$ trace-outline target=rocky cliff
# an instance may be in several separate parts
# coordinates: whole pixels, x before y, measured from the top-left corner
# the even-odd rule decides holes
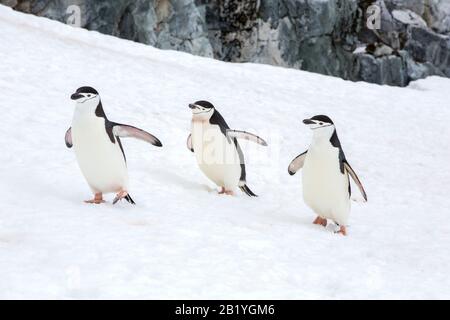
[[[404,86],[413,80],[432,75],[450,76],[450,0],[228,0],[28,0],[0,0],[0,3],[10,6],[17,10],[65,22],[72,18],[72,13],[66,9],[73,4],[80,8],[80,26],[89,29],[166,49],[173,49],[227,61],[264,63],[295,68],[336,76],[355,81],[361,80],[375,83]]]

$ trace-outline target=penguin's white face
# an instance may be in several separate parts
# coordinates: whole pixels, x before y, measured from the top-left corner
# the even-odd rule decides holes
[[[75,100],[77,104],[83,104],[89,101],[92,103],[94,103],[97,105],[100,99],[98,94],[84,93],[78,95],[80,97]]]
[[[98,94],[90,93],[74,93],[71,97],[72,100],[76,101],[76,104],[85,104],[85,103],[98,105],[98,103],[100,100],[100,98]]]
[[[189,108],[192,110],[193,120],[200,121],[205,121],[209,120],[212,116],[215,110],[214,106],[210,103],[206,101],[198,101],[192,104],[189,104]]]
[[[93,110],[93,112],[100,102],[100,97],[98,93],[94,88],[90,87],[80,87],[75,93],[71,95],[71,99],[75,101],[78,109],[87,111],[89,110]]]
[[[323,115],[313,116],[312,118],[303,120],[303,123],[309,127],[314,133],[314,135],[326,136],[330,136],[334,133],[335,127],[333,121],[328,117]]]

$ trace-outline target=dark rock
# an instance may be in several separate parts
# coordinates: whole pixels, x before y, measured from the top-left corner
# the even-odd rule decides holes
[[[355,78],[364,81],[386,85],[395,85],[406,86],[408,82],[408,77],[403,59],[398,56],[386,56],[378,58],[368,54],[360,54],[355,57],[355,73]]]
[[[422,63],[429,63],[433,65],[445,75],[450,78],[450,37],[437,34],[428,29],[417,27],[411,27],[409,31],[409,39],[404,49],[409,52],[412,58],[416,61]]]
[[[443,76],[445,75],[432,64],[428,62],[422,63],[418,63],[407,54],[403,56],[406,58],[407,68],[407,72],[409,80],[409,81],[413,81],[431,76],[434,75]]]
[[[429,1],[419,0],[384,0],[386,4],[388,9],[392,12],[394,10],[400,10],[405,9],[410,10],[421,16],[424,14],[426,4],[424,3]]]
[[[206,21],[213,47],[215,57],[222,60],[239,62],[248,61],[267,63],[291,67],[348,78],[349,65],[352,60],[351,53],[356,45],[356,38],[354,30],[357,26],[355,22],[358,14],[357,0],[308,1],[300,0],[250,0],[246,1],[230,0],[209,2],[197,1],[206,6]]]
[[[66,10],[71,5],[78,5],[81,10],[81,27],[88,29],[155,46],[161,48],[179,50],[210,57],[214,56],[208,36],[208,32],[205,28],[204,18],[195,4],[194,0],[117,0],[113,1],[65,0],[52,1],[48,0],[18,0],[14,2],[10,0],[0,0],[0,3],[8,4],[18,10],[60,21],[66,23],[68,16]]]
[[[81,27],[166,49],[179,50],[202,56],[213,57],[224,61],[265,63],[301,69],[357,81],[361,80],[382,84],[405,86],[409,81],[432,75],[442,75],[450,77],[450,50],[449,37],[444,35],[450,33],[450,2],[446,0],[116,0],[112,1],[102,0],[0,0],[0,2],[21,11],[64,22],[71,16],[66,12],[68,5],[78,5],[81,10]],[[381,12],[381,27],[377,30],[367,29],[367,7],[377,5]],[[365,53],[356,53],[355,49],[362,46],[367,48]]]
[[[425,11],[423,16],[429,27],[430,27],[436,32],[442,34],[450,35],[450,1],[446,0],[433,0],[429,1],[427,6],[425,6]]]

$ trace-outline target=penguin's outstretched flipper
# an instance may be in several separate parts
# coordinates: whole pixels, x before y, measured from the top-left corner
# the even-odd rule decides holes
[[[244,193],[251,197],[259,197],[245,184],[241,186],[238,187],[244,192]]]
[[[153,145],[158,147],[162,147],[162,144],[160,140],[151,134],[141,129],[131,126],[117,123],[109,122],[112,127],[112,131],[114,135],[122,138],[131,137],[147,142]]]
[[[65,143],[68,148],[72,148],[73,144],[72,137],[72,129],[71,127],[66,131],[65,138]]]
[[[192,152],[194,152],[192,141],[192,134],[189,134],[189,135],[186,142],[187,148]]]
[[[308,150],[307,150],[292,160],[288,167],[288,171],[290,175],[293,175],[299,170],[303,167],[306,156]]]
[[[263,146],[267,146],[268,144],[263,139],[258,136],[251,133],[244,131],[227,129],[226,132],[227,137],[232,138],[248,140],[254,142]]]
[[[352,168],[349,163],[345,160],[344,162],[344,166],[346,170],[353,180],[358,187],[363,197],[365,202],[367,202],[367,195],[362,184],[357,175]]]

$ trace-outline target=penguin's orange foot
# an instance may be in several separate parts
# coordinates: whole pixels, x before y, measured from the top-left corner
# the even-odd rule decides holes
[[[225,194],[226,192],[224,187],[221,187],[221,190],[217,193],[221,194]]]
[[[313,222],[313,224],[319,225],[323,225],[321,226],[325,227],[327,226],[327,219],[321,218],[319,215]]]
[[[225,190],[225,194],[228,195],[229,195],[233,196],[234,194],[235,193],[231,190]]]
[[[93,204],[100,204],[105,202],[102,197],[102,193],[96,193],[94,199],[90,200],[83,201],[86,203]]]
[[[116,196],[113,201],[113,205],[117,203],[119,201],[128,196],[128,192],[127,192],[123,190],[119,192]]]
[[[340,226],[339,232],[338,230],[336,233],[341,234],[344,236],[348,236],[347,235],[346,227],[344,226]]]

